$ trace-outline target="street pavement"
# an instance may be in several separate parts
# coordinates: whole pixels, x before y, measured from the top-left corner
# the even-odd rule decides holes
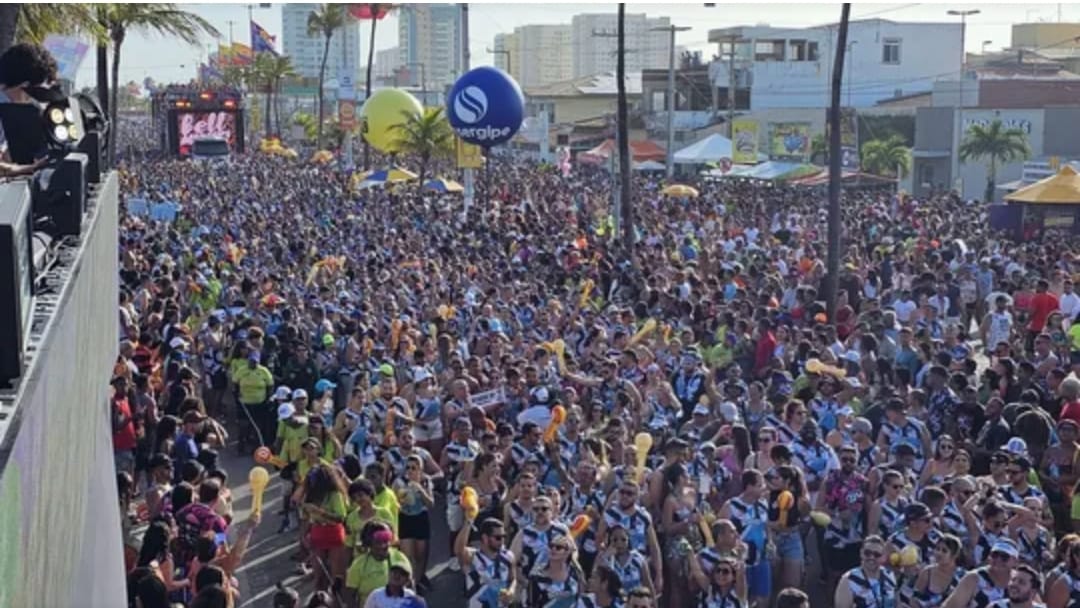
[[[243,563],[236,574],[240,585],[241,599],[238,608],[262,608],[270,606],[278,582],[298,590],[305,603],[314,590],[313,577],[301,577],[297,570],[298,563],[290,558],[298,550],[299,534],[296,530],[278,534],[282,516],[278,515],[287,486],[272,472],[271,483],[264,493],[262,522],[254,533]],[[432,513],[432,531],[428,575],[432,585],[426,596],[430,608],[461,608],[465,606],[462,576],[446,568],[449,556],[448,530],[445,524],[445,503],[440,497]],[[251,489],[247,479],[254,462],[250,456],[239,456],[231,445],[220,453],[220,463],[229,476],[229,486],[232,492],[235,518],[237,522],[247,521],[251,511]]]

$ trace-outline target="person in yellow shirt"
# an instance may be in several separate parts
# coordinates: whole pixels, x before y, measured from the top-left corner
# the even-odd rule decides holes
[[[358,555],[362,548],[363,544],[360,540],[360,535],[368,524],[372,522],[382,522],[393,532],[395,539],[397,534],[397,519],[387,508],[376,506],[373,501],[375,493],[373,485],[367,479],[357,479],[348,486],[349,497],[354,507],[349,513],[345,521],[347,533],[345,544],[347,548],[352,548],[354,557]]]
[[[235,367],[231,378],[238,388],[237,396],[240,406],[238,417],[241,430],[238,447],[241,454],[247,453],[247,441],[256,441],[258,445],[268,445],[273,439],[273,411],[268,402],[273,390],[274,380],[269,369],[260,364],[261,356],[258,350],[252,350],[247,356],[247,365]]]
[[[282,514],[284,517],[278,533],[286,531],[292,525],[290,515],[293,505],[293,500],[298,491],[299,485],[303,478],[299,474],[298,470],[303,454],[302,444],[308,437],[307,419],[288,401],[278,406],[278,427],[274,450],[288,465],[282,470],[282,477],[291,482],[291,486],[285,489]]]
[[[346,602],[348,606],[363,606],[369,594],[378,589],[386,586],[389,579],[389,572],[391,567],[411,568],[407,557],[399,550],[390,546],[394,536],[389,527],[381,522],[372,522],[367,525],[363,533],[365,542],[361,544],[362,549],[357,553],[348,570],[346,577]]]
[[[396,525],[400,510],[400,505],[396,493],[389,487],[385,484],[386,476],[383,464],[377,462],[368,465],[365,469],[364,478],[371,483],[374,490],[373,501],[376,507],[385,508],[392,516],[392,521],[396,536]]]
[[[345,525],[347,514],[346,494],[347,490],[343,476],[330,463],[317,463],[303,479],[301,511],[307,520],[309,529],[308,540],[312,568],[316,575],[316,589],[329,590],[333,581],[326,577],[326,573],[315,561],[319,560],[328,565],[331,577],[335,580],[343,578],[346,570]]]

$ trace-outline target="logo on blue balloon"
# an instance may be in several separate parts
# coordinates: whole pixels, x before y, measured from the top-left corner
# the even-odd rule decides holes
[[[454,106],[454,111],[461,120],[470,124],[474,124],[483,119],[487,112],[488,103],[487,98],[482,89],[475,86],[468,86],[459,92],[453,100]]]
[[[524,97],[517,83],[504,72],[489,66],[482,66],[468,72],[458,79],[448,97],[447,113],[450,124],[458,136],[464,141],[487,148],[506,142],[516,134],[522,123],[524,111]]]

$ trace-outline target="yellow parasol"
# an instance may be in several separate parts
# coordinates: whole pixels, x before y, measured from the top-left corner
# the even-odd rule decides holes
[[[681,184],[672,184],[662,189],[661,193],[667,196],[682,198],[695,198],[699,196],[699,192],[693,187]]]

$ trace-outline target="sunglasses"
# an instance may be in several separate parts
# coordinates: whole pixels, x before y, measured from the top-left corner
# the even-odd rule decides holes
[[[550,551],[569,551],[570,549],[568,546],[559,544],[561,545],[555,545],[550,547]]]
[[[502,541],[506,538],[505,534],[493,534],[488,536],[493,539],[498,541]]]
[[[999,560],[1006,561],[1012,558],[1012,556],[1005,552],[1001,551],[992,551],[990,554],[990,558]]]
[[[539,506],[532,509],[534,513],[540,513],[547,512],[551,511],[551,507],[545,506]]]
[[[734,571],[730,569],[724,568],[718,568],[714,571],[719,575],[724,576],[734,576]]]
[[[891,484],[888,486],[890,489],[894,489],[898,490],[903,488],[904,486],[901,484]]]
[[[774,437],[770,436],[763,436],[758,438],[759,443],[770,443],[774,441]]]
[[[863,550],[861,553],[863,557],[877,559],[881,558],[884,554],[882,551],[868,550]]]
[[[636,494],[636,491],[632,489],[628,489],[624,488],[619,490],[620,495],[628,496],[632,496]]]

